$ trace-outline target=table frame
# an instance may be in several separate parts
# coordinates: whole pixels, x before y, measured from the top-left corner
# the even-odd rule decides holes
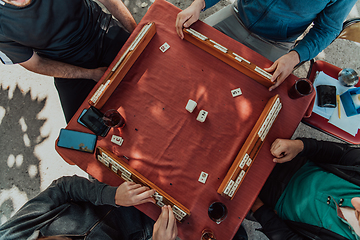
[[[265,87],[223,62],[217,59],[190,43],[179,38],[176,33],[174,26],[177,13],[182,11],[164,0],[156,0],[150,8],[121,50],[103,77],[112,69],[143,26],[149,22],[156,22],[157,32],[147,47],[120,84],[103,108],[113,107],[117,104],[113,100],[120,101],[117,97],[119,93],[125,94],[132,79],[137,73],[142,79],[152,72],[147,64],[157,56],[165,59],[173,51],[177,54],[193,54],[193,65],[187,61],[181,62],[177,59],[172,59],[179,66],[184,67],[181,80],[187,80],[187,84],[192,84],[194,76],[208,76],[202,83],[212,87],[212,83],[222,77],[221,88],[227,88],[226,92],[219,91],[218,87],[212,89],[219,99],[231,99],[229,105],[217,105],[213,98],[199,98],[198,103],[199,108],[205,104],[209,110],[209,114],[205,123],[199,123],[188,131],[184,136],[191,136],[193,130],[200,131],[195,138],[198,145],[203,147],[202,140],[208,143],[207,131],[216,131],[228,133],[226,124],[235,124],[237,128],[230,128],[231,135],[225,137],[232,142],[231,146],[221,144],[220,138],[217,146],[223,148],[221,152],[210,149],[199,152],[200,156],[194,153],[193,158],[181,160],[192,169],[178,169],[170,175],[160,166],[154,165],[153,159],[149,160],[143,159],[139,160],[134,158],[129,161],[129,165],[180,202],[191,211],[191,215],[184,223],[178,224],[179,237],[183,239],[199,239],[202,230],[206,227],[211,228],[219,239],[232,239],[241,223],[252,205],[275,164],[269,151],[271,143],[277,138],[290,138],[304,115],[312,105],[315,94],[294,100],[288,97],[287,92],[298,78],[292,75],[276,89],[271,92]],[[233,200],[229,200],[219,195],[216,191],[261,113],[268,100],[278,93],[283,103],[283,107],[277,119],[244,181]],[[99,162],[94,155],[56,147],[57,152],[68,162],[73,162],[98,180],[113,186],[121,184],[122,180]],[[269,67],[272,62],[202,22],[198,21],[192,27],[225,47],[229,47],[247,59],[261,68]],[[208,206],[214,201],[220,201],[226,204],[229,210],[227,217],[219,226],[207,217]],[[119,148],[110,142],[111,134],[118,134],[117,130],[112,129],[105,138],[99,137],[97,145],[109,149],[118,156],[127,155],[131,150],[123,147],[133,140],[125,137],[123,146]],[[185,110],[186,103],[192,92],[187,90],[179,94],[185,104],[173,102],[178,105],[175,110],[170,107],[165,109],[161,107],[160,110],[177,112],[181,108],[180,117],[186,121],[196,121],[196,115],[192,115]],[[101,79],[69,123],[67,129],[88,132],[90,131],[76,122],[82,110],[89,107],[88,101],[101,83]],[[160,208],[150,203],[135,206],[156,221],[160,212]],[[189,197],[177,189],[184,180],[194,192],[189,192]],[[223,113],[224,109],[231,109],[236,115],[231,114],[232,120],[227,120],[222,116],[214,117],[218,113]],[[210,173],[205,185],[197,181],[201,170]],[[244,95],[236,98],[232,98],[230,91],[240,86]],[[163,56],[158,48],[166,41],[172,46]],[[128,113],[124,116],[135,121],[134,110],[128,108]],[[131,121],[128,121],[124,131],[135,131]],[[141,114],[145,114],[146,106],[140,106],[136,113],[137,117]],[[217,69],[202,62],[199,57],[215,64]],[[162,78],[173,78],[171,70],[162,74],[168,74]],[[145,80],[135,80],[136,84],[144,84]],[[162,92],[163,97],[168,97],[167,92]],[[140,66],[146,66],[146,71],[140,69]],[[141,130],[135,134],[144,134]],[[205,153],[214,154],[206,157]],[[208,165],[214,163],[215,168]],[[168,60],[163,60],[166,66]],[[121,102],[125,107],[127,102]],[[210,72],[205,73],[202,68]]]

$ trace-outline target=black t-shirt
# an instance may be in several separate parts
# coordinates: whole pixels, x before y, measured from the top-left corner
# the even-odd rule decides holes
[[[43,56],[56,60],[76,65],[76,62],[85,57],[89,51],[93,48],[106,32],[109,23],[111,19],[111,15],[104,13],[99,5],[91,0],[33,0],[27,7],[18,7],[8,4],[0,5],[0,58],[4,64],[20,63],[30,59],[34,51]]]

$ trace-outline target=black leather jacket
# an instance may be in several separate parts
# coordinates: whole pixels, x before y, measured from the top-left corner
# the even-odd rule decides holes
[[[23,239],[35,239],[34,235],[46,236],[59,235],[67,236],[73,239],[100,239],[104,240],[117,239],[147,239],[151,238],[154,221],[133,207],[126,207],[116,206],[114,199],[117,188],[109,186],[103,183],[97,181],[91,182],[84,178],[75,176],[71,177],[63,177],[55,181],[44,191],[34,198],[29,201],[12,217],[0,227],[0,240]]]
[[[314,162],[326,170],[342,178],[360,186],[360,148],[354,148],[349,145],[323,141],[319,141],[312,139],[301,139],[304,144],[304,150],[298,154],[298,157],[304,157]],[[330,240],[334,239],[341,240],[347,239],[335,233],[323,228],[307,224],[290,221],[285,221],[279,218],[271,207],[264,205],[257,210],[254,214],[254,217],[259,221],[262,226],[262,231],[272,240],[282,240],[319,239]]]

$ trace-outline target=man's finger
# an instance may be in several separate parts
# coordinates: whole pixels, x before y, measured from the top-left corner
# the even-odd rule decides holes
[[[264,70],[271,73],[272,72],[273,72],[272,76],[270,80],[271,82],[275,82],[277,79],[279,74],[280,74],[277,70],[276,72],[277,63],[275,62],[272,66],[268,68],[264,68]],[[270,87],[269,90],[270,91],[274,89],[273,87]]]
[[[280,141],[275,141],[272,146],[270,150],[271,154],[275,157],[278,158],[285,156],[283,155],[286,154],[287,150],[285,145]]]
[[[167,228],[171,231],[173,230],[175,222],[175,218],[171,207],[170,206],[166,206],[168,207],[168,224]]]
[[[165,205],[163,208],[162,206],[162,211],[161,215],[162,221],[161,228],[165,231],[167,227],[169,216],[168,208]]]
[[[276,69],[277,63],[278,62],[274,62],[270,67],[266,68],[263,69],[268,72],[272,72]]]
[[[187,24],[186,24],[189,20],[190,19],[192,18],[192,15],[187,16],[181,15],[179,17],[179,14],[176,20],[176,30],[180,38],[183,39],[184,37],[184,35],[182,29],[185,27],[187,27]],[[191,25],[190,23],[189,27]]]
[[[121,184],[121,185],[129,187],[127,186],[129,186],[137,184],[133,182],[128,182],[126,181]]]
[[[272,144],[270,148],[270,151],[274,151],[275,150],[281,146],[280,141],[279,139],[276,139]]]
[[[277,68],[273,74],[272,78],[271,79],[272,82],[277,82],[279,79],[281,75],[281,73],[278,68]]]
[[[151,197],[150,197],[143,199],[139,200],[135,200],[133,205],[136,206],[134,205],[139,205],[144,203],[148,203],[149,202],[154,204],[156,203],[154,199]]]
[[[277,68],[274,73],[271,79],[272,82],[275,82],[275,84],[269,88],[269,91],[271,91],[278,87],[284,80],[283,75],[283,73]]]
[[[194,15],[192,15],[184,22],[183,26],[186,28],[190,27],[195,21],[196,21],[198,20],[193,18],[195,18]]]
[[[181,36],[179,29],[180,29],[179,24],[179,16],[177,16],[176,23],[175,24],[175,28],[177,33],[180,38]]]
[[[186,28],[187,28],[191,26],[195,21],[194,20],[193,21],[194,17],[193,15],[190,15],[188,19],[185,21],[184,20],[183,27]],[[182,30],[181,28],[182,35],[184,38],[184,35]]]
[[[282,163],[290,161],[292,158],[292,156],[288,155],[283,156],[285,157],[275,158],[272,160],[276,163]]]
[[[277,88],[280,84],[277,80],[274,85],[272,85],[269,89],[269,91],[271,91]]]
[[[133,204],[133,205],[137,205],[142,203],[149,202],[156,203],[148,198],[153,198],[151,197],[155,192],[155,190],[154,189],[150,190],[146,187],[142,187],[140,188],[132,190],[131,194],[130,192]],[[144,200],[147,199],[149,200]]]
[[[174,221],[175,219],[174,214],[170,206],[167,206],[168,210],[169,210],[168,215],[168,219],[169,219],[167,228],[169,229],[173,229],[174,225]]]
[[[135,189],[141,187],[142,185],[137,183],[131,182],[127,182],[127,184],[125,185],[127,185],[129,189]]]
[[[271,151],[271,153],[274,157],[278,158],[283,157],[285,153],[284,149],[280,148],[278,148],[273,151]]]
[[[178,34],[180,38],[182,34],[183,23],[187,20],[183,18],[182,12],[178,14],[175,25],[176,27],[177,34]]]
[[[161,229],[163,224],[164,219],[163,219],[162,215],[163,217],[163,209],[162,207],[162,211],[159,216],[155,224],[157,228],[157,229]]]
[[[155,191],[154,189],[150,189],[152,190],[148,190],[139,192],[135,195],[138,197],[136,198],[140,200],[152,197],[154,195]]]
[[[181,15],[180,17],[179,14],[176,20],[176,25],[175,23],[177,33],[180,38],[183,39],[184,35],[183,37],[182,27],[183,29],[183,24],[184,20],[183,22]]]
[[[140,185],[141,184],[137,184],[138,186],[132,188],[133,191],[135,195],[137,195],[148,190],[150,190],[148,187]]]

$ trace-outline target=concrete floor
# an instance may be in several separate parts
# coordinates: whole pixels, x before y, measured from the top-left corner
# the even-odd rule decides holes
[[[28,200],[46,188],[53,180],[65,175],[73,175],[88,176],[82,170],[75,166],[71,166],[64,162],[54,149],[55,141],[61,128],[66,126],[57,93],[53,84],[52,78],[29,72],[17,65],[7,66],[0,64],[0,148],[2,153],[0,157],[0,212],[0,222],[3,223],[11,216]],[[324,60],[342,68],[353,68],[360,74],[360,44],[344,40],[336,40],[316,58]],[[133,1],[125,0],[125,3],[133,14],[138,23],[152,2],[148,0],[139,0]],[[300,123],[293,137],[300,136],[333,141],[340,141]],[[267,239],[263,234],[253,229],[260,227],[258,223],[245,221],[244,224],[249,234],[249,239]],[[219,4],[200,14],[202,19],[230,3],[222,0]],[[360,0],[356,4],[347,18],[360,17]],[[191,1],[169,0],[176,6],[183,9],[190,5]],[[307,63],[294,73],[300,77],[305,77],[308,67]]]

